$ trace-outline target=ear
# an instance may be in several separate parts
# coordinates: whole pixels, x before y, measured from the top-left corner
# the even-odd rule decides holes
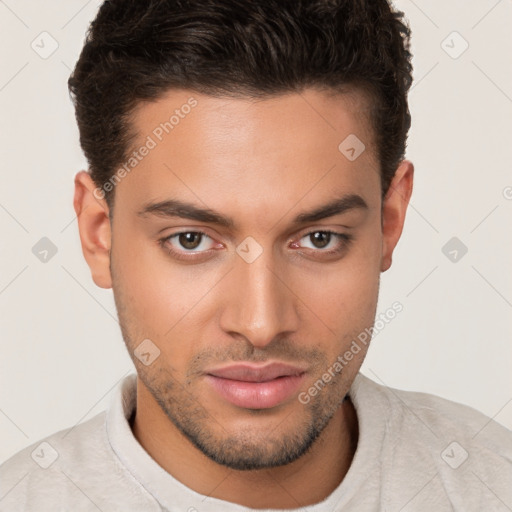
[[[88,172],[80,171],[75,177],[74,208],[77,216],[79,231],[83,254],[91,271],[92,277],[96,285],[102,288],[112,288],[110,268],[111,229],[109,215],[109,208],[104,197],[104,191],[97,187]]]
[[[383,272],[391,268],[393,251],[402,233],[406,212],[412,192],[413,186],[414,165],[409,161],[403,160],[397,169],[394,177],[384,199],[382,207],[382,232],[383,236],[382,245],[381,271]]]

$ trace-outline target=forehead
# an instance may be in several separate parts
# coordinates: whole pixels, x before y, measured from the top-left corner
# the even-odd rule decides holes
[[[268,212],[278,208],[282,211],[301,200],[305,207],[317,198],[327,199],[346,193],[357,193],[363,196],[380,195],[379,165],[376,159],[369,112],[370,101],[363,93],[356,91],[336,95],[310,89],[305,91],[260,99],[215,97],[184,90],[173,90],[151,103],[141,103],[133,113],[132,124],[137,136],[129,154],[132,159],[127,176],[116,188],[116,205],[121,196],[136,208],[150,201],[165,200],[168,196],[180,197],[237,216],[241,207],[249,211]]]
[[[206,144],[213,143],[217,146],[221,139],[215,135],[229,135],[231,151],[238,142],[246,146],[264,143],[265,148],[284,140],[291,146],[298,146],[300,141],[319,142],[314,138],[329,136],[335,141],[346,136],[352,129],[369,148],[373,143],[373,136],[370,122],[372,101],[369,95],[363,91],[350,88],[343,94],[328,90],[307,89],[299,93],[288,93],[258,98],[240,97],[218,97],[185,90],[170,90],[155,101],[139,103],[132,113],[132,127],[137,135],[135,146],[150,134],[158,143],[170,143],[170,139],[191,141],[192,133]]]

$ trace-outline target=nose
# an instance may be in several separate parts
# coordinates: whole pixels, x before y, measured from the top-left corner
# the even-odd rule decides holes
[[[225,290],[225,306],[221,316],[221,326],[223,330],[233,336],[244,336],[255,348],[264,348],[275,339],[287,335],[297,330],[298,323],[297,306],[298,299],[290,288],[282,267],[277,267],[272,261],[271,251],[264,251],[253,263],[248,263],[237,256],[234,269],[229,274]]]

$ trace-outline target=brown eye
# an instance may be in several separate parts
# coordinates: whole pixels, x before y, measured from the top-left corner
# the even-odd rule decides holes
[[[331,233],[326,231],[316,231],[318,232],[314,232],[309,235],[310,239],[315,247],[321,249],[328,245],[331,239]]]
[[[191,257],[208,253],[212,248],[214,242],[209,235],[201,231],[183,231],[171,235],[161,239],[159,241],[162,247],[166,248],[167,251],[175,255],[180,254],[186,257],[187,255]]]
[[[325,255],[333,255],[345,251],[353,239],[353,235],[326,230],[319,230],[315,231],[312,231],[301,237],[300,245],[296,243],[293,245],[298,248],[304,248],[314,252],[320,256]]]
[[[186,232],[178,234],[178,241],[181,246],[186,249],[192,250],[196,249],[200,244],[202,237],[202,233],[196,232]]]
[[[187,263],[199,262],[208,260],[212,255],[215,245],[214,240],[203,231],[181,231],[165,237],[158,240],[160,247],[175,260]]]

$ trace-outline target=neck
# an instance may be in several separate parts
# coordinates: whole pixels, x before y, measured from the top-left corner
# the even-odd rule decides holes
[[[330,495],[344,478],[351,464],[358,442],[358,425],[356,411],[349,397],[345,400],[309,451],[297,460],[287,465],[274,468],[250,471],[238,471],[219,465],[208,458],[185,438],[169,420],[142,383],[138,379],[136,415],[130,423],[134,436],[151,457],[165,470],[182,483],[198,493],[251,508],[297,508],[320,502]]]

